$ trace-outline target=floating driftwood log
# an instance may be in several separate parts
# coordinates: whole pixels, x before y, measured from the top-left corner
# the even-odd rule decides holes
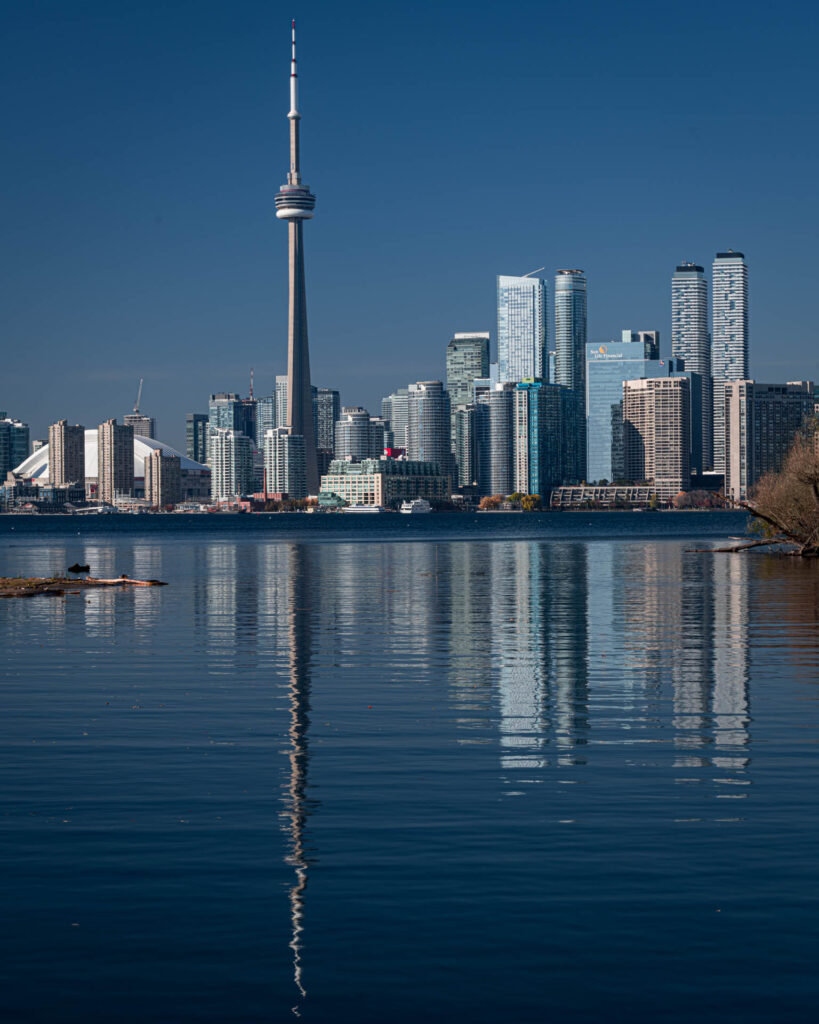
[[[0,578],[0,597],[29,597],[41,594],[61,595],[68,592],[77,593],[83,590],[101,587],[150,587],[168,585],[164,582],[157,580],[143,580],[133,579],[126,576],[110,579],[87,577],[80,579],[74,579],[63,576],[57,576],[46,578]]]

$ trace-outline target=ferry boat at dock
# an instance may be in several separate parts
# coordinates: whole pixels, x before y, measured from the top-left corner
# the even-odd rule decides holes
[[[399,509],[402,514],[426,514],[432,512],[432,507],[426,499],[418,498],[413,500],[404,501]]]

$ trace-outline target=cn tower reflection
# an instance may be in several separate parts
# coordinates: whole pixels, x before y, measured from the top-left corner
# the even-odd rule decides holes
[[[295,878],[289,890],[291,925],[290,947],[293,957],[293,976],[299,1001],[292,1009],[295,1016],[300,1016],[300,1003],[307,995],[303,972],[302,956],[306,891],[310,860],[307,853],[305,834],[310,805],[306,795],[309,755],[308,737],[310,704],[311,621],[308,561],[311,555],[307,547],[294,544],[288,547],[281,577],[287,589],[287,630],[289,673],[289,775],[284,794],[283,828],[289,835],[290,851],[286,861],[294,868]]]

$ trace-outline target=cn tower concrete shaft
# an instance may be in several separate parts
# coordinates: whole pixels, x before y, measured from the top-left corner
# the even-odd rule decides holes
[[[307,494],[317,494],[319,486],[309,356],[303,240],[303,221],[312,218],[316,198],[301,181],[299,136],[300,118],[298,107],[295,38],[295,22],[293,24],[290,90],[291,108],[288,114],[290,125],[290,167],[286,185],[282,185],[276,197],[277,218],[288,221],[289,254],[288,367],[287,423],[290,433],[304,437]]]

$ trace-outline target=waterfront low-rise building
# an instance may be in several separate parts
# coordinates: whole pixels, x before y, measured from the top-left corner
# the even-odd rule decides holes
[[[593,507],[600,508],[622,508],[627,507],[648,508],[657,503],[658,497],[656,488],[652,485],[631,486],[623,485],[612,486],[579,485],[575,486],[564,486],[553,489],[549,506],[554,509],[567,509]]]
[[[323,495],[334,494],[349,504],[358,504],[394,507],[406,500],[425,498],[431,502],[447,500],[451,497],[451,477],[447,474],[440,474],[437,463],[416,460],[384,458],[359,461],[333,460],[328,473],[321,478],[320,490]]]

